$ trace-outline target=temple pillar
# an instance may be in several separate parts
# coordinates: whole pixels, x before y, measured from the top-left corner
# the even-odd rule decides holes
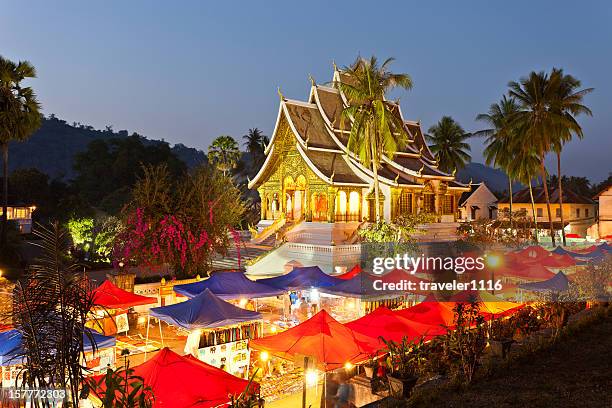
[[[397,189],[393,188],[391,190],[391,220],[393,220],[399,215],[398,212],[398,208],[399,198],[401,194],[401,189]]]
[[[335,222],[336,200],[337,192],[337,188],[329,187],[328,190],[327,194],[328,198],[328,222]]]

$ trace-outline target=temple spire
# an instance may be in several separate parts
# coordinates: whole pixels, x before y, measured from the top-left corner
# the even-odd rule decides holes
[[[284,101],[285,99],[281,91],[280,86],[277,87],[277,92],[281,101]]]
[[[310,73],[308,76],[312,86],[316,86],[316,82],[314,78]]]

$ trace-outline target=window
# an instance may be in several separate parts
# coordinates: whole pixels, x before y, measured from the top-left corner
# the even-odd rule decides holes
[[[412,213],[412,194],[404,190],[400,195],[398,202],[398,208],[397,215],[401,215],[408,214]]]
[[[489,212],[489,219],[494,219],[494,207],[490,207],[488,208]]]
[[[435,213],[435,203],[434,194],[429,193],[425,193],[423,196],[423,208],[424,212],[431,213]]]
[[[541,208],[537,208],[537,217],[543,217],[543,209]]]
[[[562,209],[558,208],[556,210],[556,217],[559,218],[561,217],[561,210]]]
[[[444,196],[443,209],[443,214],[453,214],[453,202],[454,196],[450,195],[446,195]]]
[[[471,218],[472,220],[476,220],[477,216],[477,207],[473,206],[471,208]]]
[[[585,218],[588,218],[589,216],[589,210],[587,207],[585,210]]]
[[[579,218],[580,218],[581,213],[580,208],[576,208],[576,217]]]

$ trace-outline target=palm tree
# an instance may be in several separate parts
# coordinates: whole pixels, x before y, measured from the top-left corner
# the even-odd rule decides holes
[[[504,170],[508,176],[509,190],[509,220],[511,230],[513,218],[512,216],[513,196],[512,187],[513,175],[510,169],[510,164],[512,160],[512,154],[511,150],[512,140],[516,138],[516,134],[510,125],[509,119],[520,109],[515,99],[509,98],[504,95],[498,103],[493,103],[486,114],[479,114],[475,120],[486,122],[490,128],[476,132],[472,135],[486,137],[485,143],[486,147],[484,153],[486,164]]]
[[[531,202],[532,215],[535,227],[535,238],[537,243],[539,240],[539,236],[536,212],[532,184],[533,178],[538,172],[539,162],[539,158],[534,150],[519,150],[517,155],[513,156],[513,159],[509,161],[508,168],[509,174],[513,174],[514,178],[520,182],[528,185]]]
[[[247,149],[247,151],[253,155],[255,167],[260,167],[263,161],[265,155],[264,151],[266,146],[269,142],[269,138],[263,134],[261,130],[257,128],[250,128],[247,134],[243,136],[244,141],[245,139],[244,145]]]
[[[412,81],[409,75],[404,73],[398,74],[391,72],[388,67],[395,59],[389,58],[379,65],[376,56],[369,59],[358,57],[353,64],[343,69],[343,73],[351,78],[350,82],[340,82],[339,87],[348,99],[350,105],[343,109],[340,126],[344,128],[344,121],[348,120],[352,122],[347,146],[349,150],[359,157],[362,164],[372,169],[375,194],[375,207],[376,221],[380,221],[380,197],[378,171],[383,155],[391,157],[400,149],[404,147],[408,139],[408,134],[404,128],[404,124],[397,113],[398,103],[389,101],[385,97],[386,93],[397,87],[408,90],[412,88]]]
[[[508,84],[509,88],[509,96],[514,97],[521,107],[519,112],[511,117],[511,127],[515,128],[521,137],[516,142],[513,149],[535,149],[540,159],[540,170],[547,207],[550,234],[553,246],[555,246],[555,238],[549,192],[547,184],[545,161],[546,154],[553,149],[557,134],[559,129],[567,129],[574,132],[578,130],[576,122],[571,120],[558,108],[557,97],[562,80],[559,70],[554,70],[550,76],[543,72],[532,72],[518,82],[512,81]]]
[[[41,121],[40,106],[32,88],[23,86],[21,82],[28,78],[36,78],[35,68],[28,61],[13,62],[0,56],[0,145],[3,157],[3,187],[2,220],[0,242],[0,246],[5,246],[7,234],[8,180],[8,160],[9,142],[14,141],[23,141],[30,137],[33,132],[39,128]]]
[[[241,155],[238,144],[231,136],[224,135],[216,138],[209,147],[208,152],[208,158],[210,163],[218,168],[226,176],[227,172],[234,168],[239,160]]]
[[[464,168],[467,163],[471,161],[471,157],[468,152],[471,150],[469,145],[465,141],[472,135],[465,132],[464,130],[455,120],[448,116],[443,116],[438,123],[430,127],[426,136],[427,140],[432,143],[430,146],[431,151],[435,154],[439,164],[440,169],[448,173],[452,173],[460,169]]]
[[[556,155],[557,161],[557,178],[559,194],[559,201],[561,225],[564,226],[563,203],[563,194],[561,168],[561,152],[564,144],[570,141],[574,135],[581,139],[584,137],[582,129],[574,117],[583,114],[592,116],[591,110],[582,103],[584,96],[593,91],[593,88],[577,89],[582,85],[579,80],[568,74],[564,74],[562,69],[553,69],[552,75],[557,75],[561,77],[555,97],[555,102],[553,109],[558,111],[562,115],[570,122],[571,126],[565,126],[561,125],[557,130],[553,141],[553,149]],[[566,243],[565,231],[562,227],[562,238],[564,247]]]

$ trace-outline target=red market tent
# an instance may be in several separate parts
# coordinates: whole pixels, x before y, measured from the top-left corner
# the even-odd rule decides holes
[[[363,271],[363,270],[359,264],[356,264],[355,266],[345,273],[334,277],[344,280],[348,280],[364,272]]]
[[[516,256],[523,261],[531,260],[535,260],[540,258],[544,258],[550,255],[550,252],[544,248],[538,245],[532,245],[520,250],[516,251],[511,254]]]
[[[555,276],[555,273],[538,262],[528,263],[521,263],[515,262],[503,267],[498,270],[493,270],[495,279],[499,279],[501,276],[518,278],[528,280],[546,280]]]
[[[94,302],[94,306],[98,306],[110,309],[127,309],[131,307],[149,304],[157,303],[157,299],[155,298],[138,295],[119,288],[109,280],[106,280],[97,288],[93,290]]]
[[[156,354],[156,356],[140,365],[132,367],[134,371],[133,375],[142,377],[144,384],[150,387],[154,396],[153,408],[182,408],[187,407],[210,408],[227,404],[230,400],[230,395],[240,395],[247,387],[248,381],[234,376],[220,369],[207,364],[191,356],[181,356],[168,348],[164,348]],[[255,383],[254,391],[260,386]],[[103,377],[97,376],[96,381]]]
[[[409,273],[404,270],[396,268],[386,274],[375,277],[378,279],[381,279],[383,283],[402,283],[413,282],[414,284],[415,290],[410,291],[405,289],[401,290],[404,292],[418,293],[422,293],[425,291],[420,290],[419,286],[420,282],[425,282],[429,283],[430,281],[426,279],[420,278],[414,274]]]
[[[379,341],[382,350],[385,346],[380,337],[400,343],[405,336],[410,341],[418,341],[423,336],[427,341],[438,335],[446,334],[446,330],[438,326],[429,325],[409,320],[402,317],[385,307],[380,307],[363,317],[345,324],[349,328],[354,331],[373,338]]]
[[[318,369],[325,371],[330,371],[343,367],[347,363],[357,364],[365,361],[378,349],[378,342],[369,337],[354,331],[332,318],[326,311],[322,310],[311,318],[300,324],[281,333],[249,341],[249,348],[268,352],[273,355],[290,360],[298,359],[303,356],[307,356],[313,359]]]
[[[399,316],[407,319],[413,321],[428,325],[450,327],[454,326],[454,314],[453,309],[456,303],[450,302],[438,302],[433,294],[427,297],[424,301],[416,305],[406,309],[400,310],[394,312]]]
[[[525,305],[522,304],[506,301],[493,295],[488,292],[482,291],[463,291],[453,295],[450,299],[452,302],[459,303],[478,302],[480,307],[480,314],[484,316],[486,320],[507,316],[515,312]]]

